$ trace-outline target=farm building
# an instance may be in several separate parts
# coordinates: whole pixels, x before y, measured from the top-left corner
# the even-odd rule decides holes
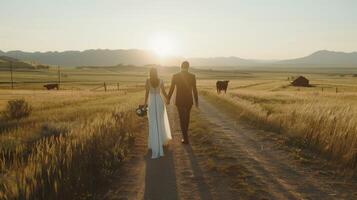
[[[298,77],[290,83],[292,84],[290,85],[301,87],[307,87],[311,86],[309,84],[309,80],[303,76],[300,76]]]

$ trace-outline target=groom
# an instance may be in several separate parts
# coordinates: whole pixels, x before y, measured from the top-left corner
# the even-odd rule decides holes
[[[168,96],[168,100],[169,102],[176,86],[176,104],[180,120],[180,124],[183,136],[182,143],[185,144],[189,144],[188,135],[188,130],[190,118],[190,113],[193,103],[193,97],[195,102],[196,107],[198,108],[198,94],[196,86],[196,80],[195,75],[188,72],[189,66],[189,61],[184,61],[181,65],[181,72],[174,74],[172,78],[170,90]]]

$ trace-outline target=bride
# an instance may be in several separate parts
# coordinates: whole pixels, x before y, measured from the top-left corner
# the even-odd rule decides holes
[[[164,155],[163,149],[163,145],[167,144],[168,141],[172,139],[170,127],[167,113],[165,104],[160,92],[160,90],[165,98],[165,101],[167,101],[167,95],[165,90],[163,81],[158,78],[158,73],[156,68],[152,68],[150,71],[150,77],[147,79],[146,84],[145,105],[147,106],[148,110],[149,131],[148,144],[148,148],[152,150],[152,158],[158,158]]]

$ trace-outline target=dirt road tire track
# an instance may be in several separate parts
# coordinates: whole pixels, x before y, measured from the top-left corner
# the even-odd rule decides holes
[[[223,134],[225,138],[229,138],[229,140],[215,141],[225,146],[231,150],[231,155],[239,159],[263,184],[267,188],[262,188],[271,194],[274,199],[357,199],[356,184],[341,188],[333,184],[334,180],[330,177],[322,177],[317,175],[317,171],[312,170],[307,167],[303,167],[290,157],[288,153],[278,148],[273,142],[264,139],[258,134],[264,134],[264,132],[245,126],[224,113],[214,106],[208,101],[203,98],[200,105],[201,109],[200,116],[216,125],[213,130],[218,134]]]

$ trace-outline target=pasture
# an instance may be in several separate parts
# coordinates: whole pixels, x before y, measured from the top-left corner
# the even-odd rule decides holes
[[[339,92],[356,92],[357,73],[357,69],[351,68],[274,68],[253,67],[249,68],[240,68],[233,70],[191,69],[198,79],[198,84],[200,88],[209,88],[215,85],[216,80],[230,80],[229,89],[245,89],[275,91],[322,91],[331,92],[336,90],[337,87]],[[57,83],[60,78],[61,89],[68,90],[91,90],[103,85],[104,81],[109,85],[109,89],[116,90],[119,82],[120,88],[125,89],[128,87],[143,85],[148,75],[148,67],[124,66],[112,66],[108,67],[60,67],[60,74],[57,67],[52,67],[49,69],[35,69],[31,70],[21,69],[13,71],[14,89],[27,89],[44,90],[43,85],[47,83]],[[313,87],[303,88],[288,87],[290,82],[289,78],[298,76],[303,75],[310,79],[310,83]],[[172,74],[179,71],[179,67],[158,67],[159,75],[165,82],[167,86],[170,82],[170,78]],[[10,70],[1,67],[0,80],[0,89],[6,89],[11,88]]]
[[[0,198],[9,199],[13,198],[50,197],[61,193],[63,198],[77,196],[90,195],[96,181],[112,173],[113,169],[125,159],[130,147],[130,141],[134,139],[136,134],[146,131],[144,121],[132,115],[134,108],[143,101],[145,80],[148,75],[148,67],[120,67],[108,67],[60,68],[61,87],[59,91],[46,91],[43,85],[47,83],[58,83],[58,68],[14,71],[14,90],[10,89],[9,71],[0,71],[0,111],[5,110],[8,100],[25,99],[34,109],[29,117],[18,120],[0,118],[0,171],[1,175]],[[357,121],[357,77],[352,76],[357,73],[357,69],[283,69],[243,69],[228,71],[202,69],[191,69],[197,76],[200,93],[223,110],[227,110],[233,114],[237,120],[244,120],[257,127],[284,134],[297,139],[304,147],[315,149],[322,154],[330,157],[332,161],[341,162],[343,167],[356,169]],[[310,80],[311,87],[291,87],[289,77],[303,75]],[[180,69],[160,67],[158,72],[168,88],[170,82],[170,76]],[[217,95],[215,91],[216,80],[230,80],[227,94]],[[90,181],[86,173],[97,174],[98,178]],[[67,184],[81,185],[73,188],[63,187]],[[108,88],[106,93],[102,86],[105,81]],[[82,169],[88,169],[88,171],[78,172],[78,165]],[[98,167],[97,159],[102,161]],[[75,179],[77,174],[82,180]]]

